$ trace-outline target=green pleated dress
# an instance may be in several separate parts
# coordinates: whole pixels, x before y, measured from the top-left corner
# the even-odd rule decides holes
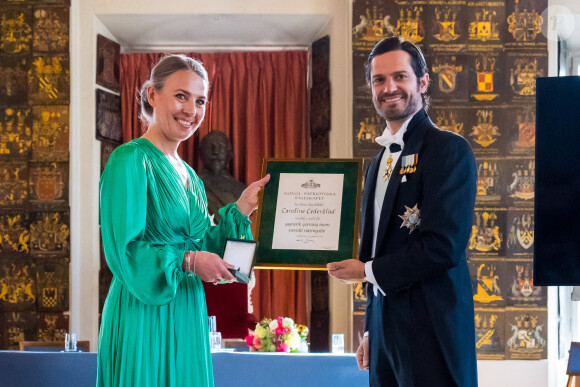
[[[181,268],[185,251],[207,251],[222,254],[225,238],[251,238],[250,221],[232,204],[220,209],[221,222],[216,226],[211,226],[202,182],[193,170],[186,164],[189,176],[188,187],[184,186],[178,174],[163,153],[146,139],[140,138],[118,147],[111,155],[100,182],[100,208],[102,241],[107,262],[114,276],[103,310],[99,338],[97,386],[213,386],[213,372],[208,336],[208,322],[204,291],[199,277],[186,275]]]

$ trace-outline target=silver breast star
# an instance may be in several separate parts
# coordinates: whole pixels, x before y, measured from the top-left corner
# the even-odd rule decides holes
[[[405,206],[406,210],[404,214],[398,216],[404,221],[399,228],[407,227],[411,230],[409,233],[413,232],[416,227],[419,226],[421,221],[420,216],[420,211],[418,208],[418,204],[414,204],[416,205],[412,208]]]

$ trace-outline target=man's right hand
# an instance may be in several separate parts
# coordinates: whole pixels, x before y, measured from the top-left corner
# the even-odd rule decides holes
[[[369,370],[369,358],[368,354],[369,352],[368,336],[364,337],[360,344],[356,354],[356,357],[358,365],[361,370]]]

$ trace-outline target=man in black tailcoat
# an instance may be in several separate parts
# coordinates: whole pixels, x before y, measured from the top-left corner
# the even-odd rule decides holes
[[[477,171],[473,153],[469,145],[461,136],[436,128],[426,113],[426,94],[429,83],[428,69],[420,49],[413,44],[396,37],[384,39],[375,46],[367,61],[367,78],[376,110],[386,121],[386,130],[375,141],[384,147],[373,160],[367,171],[362,206],[362,226],[359,260],[350,259],[327,264],[330,275],[346,282],[367,281],[367,305],[364,337],[357,351],[358,367],[370,370],[370,385],[410,387],[433,386],[442,387],[453,386],[468,387],[477,385],[473,300],[471,283],[466,256],[466,249],[471,230],[476,191]]]

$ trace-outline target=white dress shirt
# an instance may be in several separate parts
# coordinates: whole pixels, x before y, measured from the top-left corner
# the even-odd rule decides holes
[[[393,175],[395,172],[394,168],[401,154],[404,147],[403,136],[412,117],[412,115],[401,127],[394,136],[391,134],[387,126],[380,137],[375,138],[375,141],[386,148],[381,159],[376,178],[376,184],[374,202],[373,233],[371,260],[365,263],[365,275],[369,283],[373,284],[373,289],[375,296],[380,292],[385,296],[385,292],[380,288],[372,271],[372,260],[375,256],[376,243],[381,211],[389,180],[385,180],[384,176],[387,165],[387,160],[391,155],[392,159]],[[389,146],[394,143],[401,145],[401,152],[390,153]]]

